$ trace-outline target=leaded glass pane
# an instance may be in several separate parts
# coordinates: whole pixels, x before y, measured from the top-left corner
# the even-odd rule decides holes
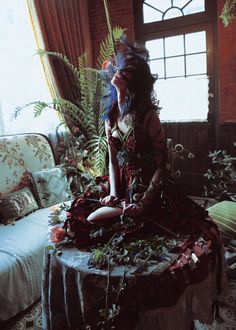
[[[182,16],[182,13],[180,9],[176,8],[171,8],[164,14],[163,18],[164,20],[169,19],[171,19],[177,17]]]
[[[201,32],[189,33],[191,34],[186,34],[185,38],[186,54],[194,53],[199,52],[206,52],[206,32],[204,31],[199,31]]]
[[[183,9],[184,15],[187,15],[196,13],[205,11],[205,0],[193,0]]]
[[[162,13],[153,9],[153,8],[144,5],[143,9],[143,13],[144,23],[149,23],[157,21],[162,21]]]
[[[161,60],[155,60],[150,62],[150,67],[152,75],[153,74],[157,74],[159,79],[162,78],[164,78],[164,59],[159,59]]]
[[[163,12],[165,12],[170,6],[171,8],[171,0],[145,0],[145,3],[154,7]]]
[[[156,21],[160,21],[174,18],[179,17],[184,15],[188,15],[205,11],[205,0],[171,0],[173,1],[167,0],[145,0],[143,6],[143,11],[144,23],[148,23]]]
[[[184,48],[183,35],[179,35],[181,36],[176,36],[165,38],[165,56],[173,56],[180,55],[184,54]]]
[[[206,58],[206,54],[204,53],[205,54],[187,55],[186,58],[186,74],[188,75],[197,74],[201,74],[206,73],[207,69]]]
[[[155,89],[157,93],[157,99],[160,100],[160,107],[162,107],[160,114],[160,121],[184,121],[207,120],[208,106],[209,102],[208,97],[208,88],[209,81],[207,75],[203,76],[199,76],[175,78],[171,79],[163,80],[157,80],[155,84]]]
[[[180,57],[167,58],[166,61],[166,75],[167,79],[169,77],[183,76],[184,74],[184,56],[182,56]]]
[[[190,1],[188,0],[173,0],[173,6],[175,7],[182,8]]]
[[[160,58],[164,57],[163,44],[163,39],[156,39],[158,40],[154,40],[148,41],[146,43],[146,47],[149,51],[150,58],[151,60],[156,58]]]

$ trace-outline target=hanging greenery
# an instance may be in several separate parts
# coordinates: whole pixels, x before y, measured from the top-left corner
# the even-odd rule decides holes
[[[220,17],[222,20],[225,27],[227,27],[232,21],[232,20],[236,18],[235,14],[236,8],[236,0],[226,0],[226,1],[223,7]]]

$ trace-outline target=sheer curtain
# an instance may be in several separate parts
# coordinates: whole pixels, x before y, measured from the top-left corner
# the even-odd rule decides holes
[[[24,132],[39,132],[47,134],[54,132],[59,120],[56,112],[51,109],[46,110],[39,118],[34,118],[33,107],[31,106],[23,110],[16,120],[12,119],[15,108],[36,101],[50,102],[53,97],[58,96],[65,98],[73,102],[79,98],[78,93],[74,87],[74,82],[70,73],[62,62],[54,58],[43,57],[41,64],[39,56],[35,55],[38,48],[42,48],[51,51],[60,52],[66,55],[72,63],[76,65],[79,55],[86,51],[88,58],[88,65],[92,64],[91,47],[87,1],[69,0],[28,0],[24,1],[12,0],[1,3],[0,22],[0,55],[1,59],[0,64],[1,73],[0,84],[0,135]]]
[[[0,0],[1,5],[0,18],[0,73],[0,135],[28,132],[36,132],[45,133],[53,131],[59,122],[57,114],[53,111],[49,111],[38,118],[34,118],[33,107],[28,107],[23,110],[16,120],[13,117],[14,109],[35,101],[43,100],[49,102],[51,97],[42,68],[39,56],[36,55],[37,47],[30,22],[26,2],[17,0],[6,1]]]

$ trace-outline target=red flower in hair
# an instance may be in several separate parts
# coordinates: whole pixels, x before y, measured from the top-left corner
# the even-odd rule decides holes
[[[110,63],[111,63],[111,59],[108,59],[104,61],[102,65],[102,69],[105,70],[106,70]]]

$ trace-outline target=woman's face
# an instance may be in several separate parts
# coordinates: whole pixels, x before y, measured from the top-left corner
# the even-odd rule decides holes
[[[127,88],[128,86],[128,84],[133,77],[133,70],[132,70],[128,67],[117,71],[112,80],[111,81],[111,82],[115,87],[120,89],[123,88]]]
[[[122,73],[122,72],[118,70],[113,77],[111,81],[111,84],[116,87],[116,88],[120,90],[123,89],[127,89],[127,81],[125,77]]]

